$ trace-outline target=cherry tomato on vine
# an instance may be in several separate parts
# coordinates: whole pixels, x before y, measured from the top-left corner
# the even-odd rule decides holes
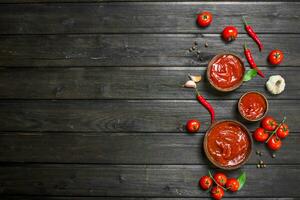
[[[279,138],[275,135],[273,135],[270,139],[267,144],[270,149],[275,151],[280,149],[282,145],[282,143],[280,139],[281,138]]]
[[[199,185],[203,190],[207,190],[208,189],[212,186],[213,180],[208,176],[205,176],[201,177],[199,181]]]
[[[231,191],[234,192],[238,191],[239,187],[239,181],[238,183],[237,179],[233,178],[229,178],[226,183],[226,188]]]
[[[224,197],[224,190],[220,187],[216,186],[214,187],[213,187],[211,191],[211,195],[215,200],[219,200],[222,199],[223,195]]]
[[[269,62],[274,65],[280,64],[282,61],[284,57],[284,56],[283,52],[277,49],[272,51],[271,51],[268,57]]]
[[[198,120],[192,119],[188,121],[186,125],[186,128],[189,133],[195,133],[199,131],[200,127],[200,122]]]
[[[278,129],[276,133],[278,137],[282,139],[288,136],[289,132],[289,129],[287,124],[283,123]]]
[[[224,40],[228,42],[232,41],[236,39],[238,35],[238,31],[236,27],[232,26],[227,26],[227,28],[226,26],[222,32],[222,36]]]
[[[214,178],[216,182],[222,186],[224,186],[226,184],[227,180],[227,178],[225,174],[223,173],[219,173],[221,172],[214,174],[213,178]]]
[[[269,135],[263,128],[259,127],[260,128],[257,128],[253,134],[253,138],[257,141],[260,142],[264,142],[268,139]]]
[[[272,131],[276,129],[277,125],[277,123],[273,117],[268,116],[264,118],[261,122],[262,127],[267,130],[270,131]]]
[[[205,11],[203,12],[199,14],[198,14],[197,18],[197,22],[199,26],[204,27],[209,26],[212,21],[213,17],[211,13],[207,11]]]

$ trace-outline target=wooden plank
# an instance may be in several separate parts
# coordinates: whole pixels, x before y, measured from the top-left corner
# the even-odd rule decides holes
[[[262,40],[265,46],[265,50],[261,53],[258,49],[256,44],[246,35],[240,35],[239,39],[233,43],[227,44],[223,42],[218,34],[210,34],[206,35],[196,34],[176,34],[119,34],[88,35],[38,35],[16,36],[0,36],[0,66],[5,67],[18,67],[22,66],[27,67],[60,66],[58,67],[75,66],[81,67],[84,66],[139,66],[143,67],[156,66],[166,66],[170,67],[179,66],[187,67],[192,66],[206,66],[212,57],[219,53],[226,52],[232,52],[237,54],[244,58],[243,51],[243,47],[244,41],[248,41],[249,47],[252,49],[254,57],[259,66],[268,66],[267,57],[270,51],[275,48],[280,48],[285,54],[285,59],[281,66],[300,66],[300,59],[297,52],[300,44],[300,35],[288,34],[290,35],[272,34],[263,36]],[[193,45],[194,41],[198,41],[199,45],[201,59],[194,54],[187,51]],[[206,41],[209,45],[208,49],[204,47]]]
[[[96,133],[74,133],[70,134],[66,133],[8,133],[0,133],[0,162],[61,163],[122,164],[207,164],[208,162],[204,153],[202,145],[204,134],[200,133],[192,136],[182,133],[159,133],[155,134],[145,133],[140,134],[136,133],[106,133],[102,134]],[[252,155],[248,164],[257,164],[260,159],[267,164],[300,164],[300,159],[298,156],[300,152],[299,147],[300,138],[299,133],[291,133],[289,137],[283,141],[283,145],[280,151],[276,152],[276,159],[271,157],[272,153],[268,151],[265,145],[255,142]],[[255,154],[256,150],[260,150],[263,154],[262,158]]]
[[[16,69],[8,68],[4,68],[0,69],[0,98],[3,99],[192,99],[196,99],[193,90],[181,87],[188,78],[187,74],[201,74],[205,80],[198,85],[198,88],[207,99],[238,99],[242,94],[251,90],[259,91],[266,95],[268,99],[298,99],[300,95],[300,90],[299,86],[300,78],[300,68],[296,67],[290,67],[284,68],[280,67],[272,68],[264,68],[263,70],[266,76],[280,74],[285,78],[287,87],[285,92],[277,96],[272,95],[266,91],[265,86],[266,79],[258,77],[251,81],[247,82],[239,89],[231,93],[224,95],[211,88],[206,78],[206,68],[195,68],[189,67],[181,68],[173,67],[159,68],[143,67],[139,68],[133,67],[126,68],[126,67],[104,67],[100,68],[65,68],[61,69],[55,68],[20,68]]]
[[[153,197],[209,197],[209,193],[200,190],[198,186],[199,177],[207,173],[207,166],[191,165],[186,166],[178,165],[134,165],[136,166],[128,165],[46,165],[39,164],[35,165],[16,165],[0,166],[1,194],[36,195],[53,195],[76,196],[94,196]],[[298,184],[300,180],[300,171],[299,166],[291,165],[282,165],[278,166],[270,166],[264,169],[258,169],[254,166],[246,166],[242,169],[247,173],[247,182],[243,189],[234,194],[226,193],[227,197],[268,197],[299,197]],[[240,171],[228,172],[228,176],[237,177]],[[281,184],[283,179],[290,184]],[[279,190],[274,190],[274,188],[282,188]]]
[[[77,3],[69,4],[65,3],[49,4],[46,6],[43,4],[19,4],[16,6],[13,4],[3,4],[0,8],[0,16],[2,29],[1,34],[45,34],[68,33],[174,33],[218,33],[222,31],[225,25],[235,24],[240,32],[245,32],[241,18],[244,15],[249,17],[251,22],[258,33],[300,33],[298,21],[300,10],[300,4],[296,2],[291,3],[283,2],[252,2],[247,2],[243,3],[237,2],[230,3],[216,2],[134,2],[109,2],[107,3]],[[196,15],[203,10],[208,10],[212,12],[214,16],[214,20],[210,27],[203,29],[197,27],[196,20]]]
[[[187,100],[116,100],[74,101],[68,100],[58,101],[38,100],[40,101],[22,100],[14,101],[0,101],[0,131],[25,131],[29,132],[33,131],[88,132],[94,131],[101,132],[185,132],[184,127],[187,120],[193,118],[199,119],[202,123],[202,131],[206,130],[210,124],[210,120],[209,113],[197,101]],[[300,132],[300,123],[298,115],[300,111],[300,100],[269,100],[270,109],[269,114],[277,117],[280,121],[284,115],[288,117],[288,122],[293,132]],[[216,111],[216,119],[236,119],[241,120],[236,107],[237,100],[211,100],[210,102]],[[257,123],[248,124],[248,127],[253,130],[257,127]]]

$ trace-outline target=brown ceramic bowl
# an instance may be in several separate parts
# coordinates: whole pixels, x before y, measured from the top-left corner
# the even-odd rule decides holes
[[[244,125],[239,122],[235,120],[223,120],[213,123],[206,133],[204,138],[204,142],[203,144],[205,153],[209,161],[215,166],[222,169],[227,170],[232,170],[240,168],[243,165],[247,162],[251,155],[253,144],[252,138],[249,131]],[[222,124],[223,123],[233,123],[233,124],[238,126],[242,129],[245,134],[247,139],[249,142],[248,148],[246,150],[244,154],[244,157],[237,163],[233,165],[224,165],[217,161],[212,155],[209,150],[208,144],[209,136],[212,132],[213,129],[218,125]]]
[[[243,79],[245,72],[245,67],[243,62],[241,58],[240,58],[236,55],[232,53],[222,53],[213,57],[209,63],[207,69],[206,75],[208,80],[212,87],[219,91],[224,92],[229,92],[234,90],[238,88],[242,85],[243,81]],[[237,58],[240,62],[243,69],[242,68],[243,72],[242,77],[240,81],[234,85],[230,87],[226,88],[222,88],[218,86],[211,80],[210,73],[212,65],[216,62],[216,60],[222,56],[224,55],[231,55]]]
[[[250,122],[255,122],[259,121],[265,117],[268,111],[269,107],[267,98],[261,93],[259,92],[254,91],[251,91],[247,92],[241,96],[238,102],[238,109],[240,114],[243,118],[244,119]],[[250,119],[248,118],[244,115],[243,114],[241,110],[241,105],[240,107],[242,99],[248,94],[252,93],[257,94],[263,98],[266,104],[266,109],[263,115],[260,117],[256,119]]]

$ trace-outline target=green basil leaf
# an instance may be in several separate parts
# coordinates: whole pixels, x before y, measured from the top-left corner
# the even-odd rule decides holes
[[[250,80],[256,76],[257,75],[257,71],[255,69],[251,69],[249,70],[248,70],[244,76],[243,81],[245,81],[245,82]]]
[[[244,172],[238,177],[237,181],[239,182],[239,186],[238,190],[240,190],[244,185],[246,181],[246,173]]]

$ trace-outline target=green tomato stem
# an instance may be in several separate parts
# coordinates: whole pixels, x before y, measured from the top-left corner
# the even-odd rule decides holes
[[[280,126],[286,121],[286,118],[285,115],[283,119],[273,132],[271,134],[268,139],[267,139],[265,143],[269,143],[268,142],[272,136],[276,133]]]
[[[227,189],[222,186],[218,183],[217,182],[213,177],[210,171],[208,171],[210,177],[217,185],[218,186],[222,188],[222,189],[226,191]]]

